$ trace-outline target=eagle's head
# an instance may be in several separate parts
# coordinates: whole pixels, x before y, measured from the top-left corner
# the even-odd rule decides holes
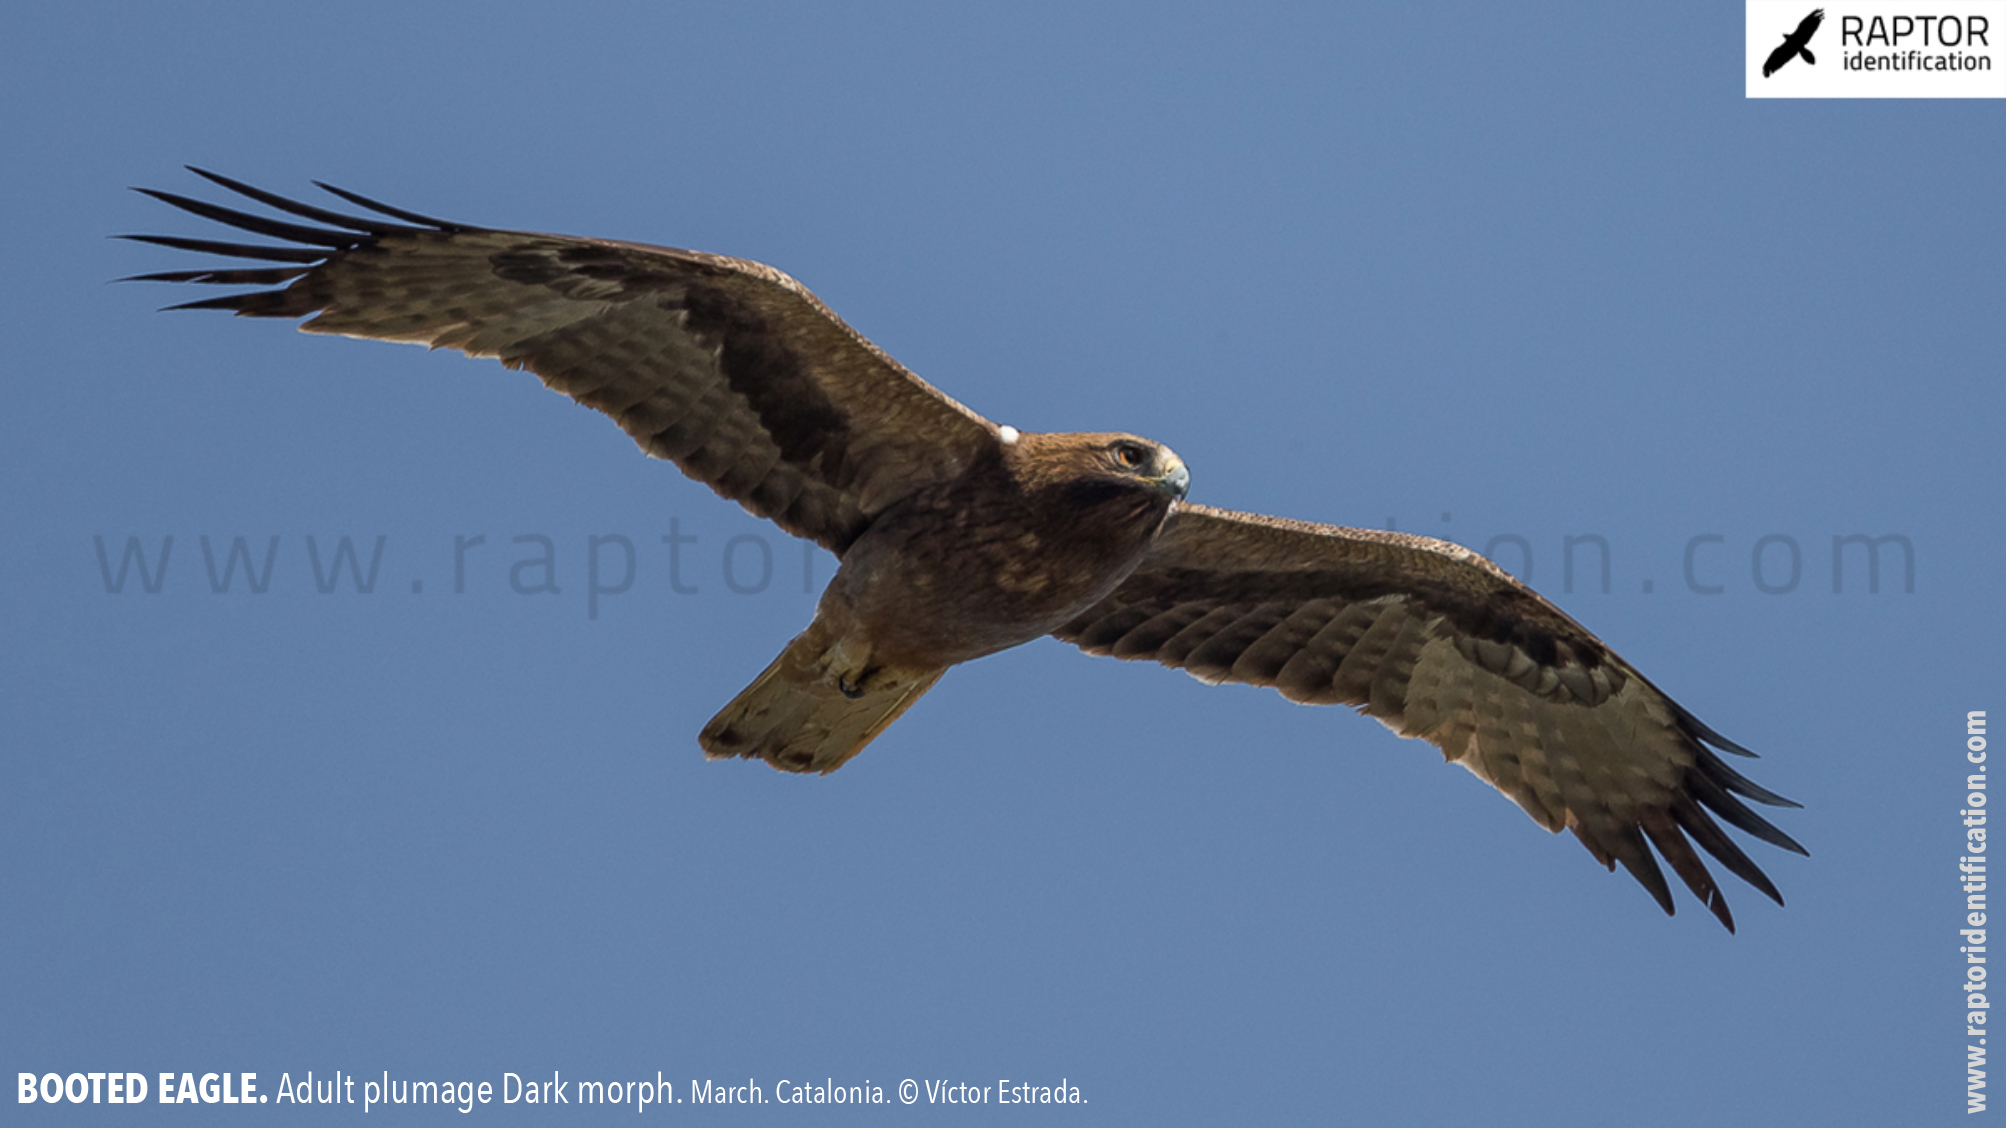
[[[1122,560],[1142,551],[1189,489],[1190,475],[1182,460],[1164,445],[1127,433],[1017,433],[1010,429],[1002,434],[1006,467],[1026,495],[1038,498],[1034,508],[1043,519],[1066,527],[1052,531],[1093,548],[1111,560]]]
[[[1092,436],[1106,440],[1094,451],[1108,475],[1117,480],[1135,483],[1176,500],[1182,500],[1187,495],[1190,478],[1188,470],[1179,456],[1162,444],[1130,435]]]
[[[1009,427],[999,429],[1013,475],[1030,491],[1060,490],[1077,506],[1091,509],[1103,503],[1125,501],[1147,507],[1164,507],[1186,496],[1190,475],[1182,460],[1164,445],[1128,433],[1023,433]]]

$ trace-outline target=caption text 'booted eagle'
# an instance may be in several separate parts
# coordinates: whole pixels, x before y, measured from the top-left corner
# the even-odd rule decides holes
[[[284,244],[256,245],[166,236],[129,236],[147,243],[264,263],[144,274],[140,280],[271,287],[178,305],[305,321],[306,331],[406,342],[491,357],[610,417],[644,449],[789,532],[825,546],[842,560],[809,626],[698,737],[711,757],[757,757],[787,771],[834,771],[893,722],[952,666],[1050,634],[1094,654],[1160,661],[1207,681],[1271,686],[1293,702],[1352,705],[1403,735],[1425,739],[1512,799],[1547,830],[1570,829],[1604,866],[1624,865],[1669,914],[1674,902],[1651,847],[1730,930],[1733,917],[1694,845],[1780,904],[1776,888],[1714,819],[1790,851],[1803,849],[1741,801],[1795,806],[1739,774],[1714,751],[1751,755],[1697,720],[1567,615],[1473,551],[1429,538],[1284,520],[1184,503],[1189,473],[1169,448],[1129,434],[1030,434],[994,424],[932,388],[864,339],[789,276],[759,263],[642,244],[487,229],[440,221],[327,188],[371,216],[328,211],[202,171],[211,182],[310,224],[255,215],[170,193],[142,190],[167,204]]]

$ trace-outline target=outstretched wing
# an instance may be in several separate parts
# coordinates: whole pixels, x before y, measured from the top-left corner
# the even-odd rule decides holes
[[[136,280],[275,286],[171,307],[226,310],[253,317],[309,318],[303,330],[451,348],[535,372],[547,386],[613,418],[647,454],[666,459],[755,514],[841,554],[877,512],[923,485],[955,476],[997,439],[996,427],[916,377],[859,335],[790,276],[761,264],[667,247],[471,227],[421,216],[323,185],[330,192],[393,221],[340,213],[287,199],[211,173],[192,170],[223,187],[320,227],[266,218],[165,192],[140,190],[185,211],[288,244],[263,246],[166,236],[126,236],[146,243],[284,265],[186,270],[140,275]]]
[[[1806,46],[1821,25],[1825,16],[1823,8],[1814,10],[1802,20],[1790,39],[1797,47]]]
[[[1310,524],[1181,504],[1140,568],[1108,597],[1055,633],[1091,653],[1160,661],[1209,683],[1236,682],[1272,687],[1300,704],[1351,704],[1404,736],[1423,738],[1511,798],[1548,830],[1570,829],[1606,868],[1621,862],[1670,914],[1672,895],[1646,841],[1731,931],[1733,917],[1693,843],[1778,903],[1782,899],[1769,879],[1717,825],[1712,814],[1765,841],[1802,854],[1803,849],[1736,798],[1780,806],[1796,805],[1744,779],[1707,746],[1752,756],[1695,719],[1565,614],[1475,552],[1444,542],[1409,535]]]

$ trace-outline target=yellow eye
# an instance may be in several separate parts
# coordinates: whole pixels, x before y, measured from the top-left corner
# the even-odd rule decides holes
[[[1115,448],[1115,454],[1117,459],[1125,469],[1136,469],[1142,466],[1146,461],[1146,452],[1139,446],[1133,443],[1120,443]]]

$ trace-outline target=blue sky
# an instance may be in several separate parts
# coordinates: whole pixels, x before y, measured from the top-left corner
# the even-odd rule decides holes
[[[308,1072],[448,1081],[714,1079],[879,1085],[891,1109],[700,1111],[749,1121],[1027,1117],[1119,1124],[1270,1122],[1597,1124],[1947,1123],[1963,1115],[1959,825],[1965,711],[2003,708],[1998,642],[2006,148],[1998,103],[1745,102],[1741,6],[1393,5],[1253,9],[764,5],[403,6],[355,3],[336,11],[247,5],[62,6],[10,11],[0,38],[8,410],[0,414],[0,967],[0,1072],[255,1072],[260,1092]],[[821,780],[701,759],[695,733],[804,624],[833,565],[638,452],[613,426],[492,363],[158,308],[171,293],[106,280],[183,261],[107,234],[204,231],[126,186],[201,192],[187,162],[297,195],[315,178],[462,221],[684,245],[778,264],[912,369],[991,418],[1032,430],[1133,430],[1176,448],[1206,504],[1445,536],[1498,555],[1715,728],[1764,754],[1750,775],[1806,806],[1776,817],[1810,858],[1749,844],[1790,905],[1730,885],[1741,934],[1729,937],[1683,892],[1676,918],[1436,753],[1355,716],[1036,643],[956,671],[855,763]],[[1078,1086],[1083,1110],[903,1107],[902,1079]],[[1906,537],[1914,591],[1891,553],[1873,593],[1857,554],[1834,585],[1834,537]],[[219,573],[236,537],[270,573],[265,593],[212,591],[202,538]],[[316,582],[342,536],[379,565],[373,591]],[[107,591],[128,537],[156,556],[171,535],[166,572]],[[164,1119],[180,1112],[34,1106],[43,1119]],[[290,1120],[350,1118],[360,1107],[284,1109]],[[469,1115],[526,1121],[535,1110],[494,1101]]]

